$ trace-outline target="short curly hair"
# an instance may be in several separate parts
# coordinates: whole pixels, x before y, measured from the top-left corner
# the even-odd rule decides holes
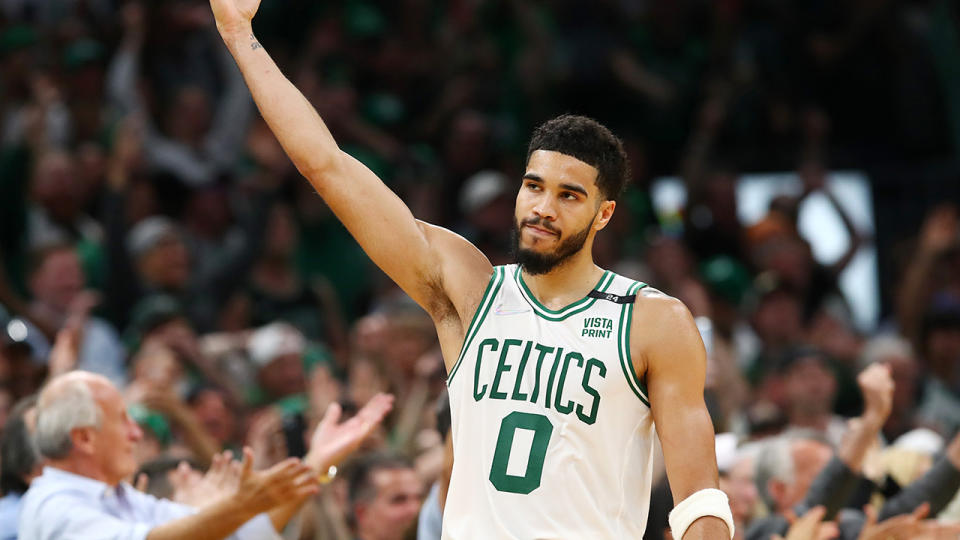
[[[623,191],[629,177],[629,165],[627,156],[620,139],[607,128],[595,120],[584,116],[565,114],[547,121],[538,127],[532,135],[527,154],[527,163],[534,151],[541,150],[553,151],[571,156],[598,169],[597,185],[602,195],[608,200],[617,200]]]

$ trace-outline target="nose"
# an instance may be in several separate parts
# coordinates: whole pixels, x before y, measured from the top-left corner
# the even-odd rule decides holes
[[[531,210],[542,219],[551,220],[555,220],[556,216],[556,211],[550,197],[540,196]]]

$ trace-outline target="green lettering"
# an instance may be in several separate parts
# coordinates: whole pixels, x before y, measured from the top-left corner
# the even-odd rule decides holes
[[[490,346],[491,352],[495,352],[499,346],[498,340],[494,338],[489,338],[482,341],[479,346],[477,356],[475,368],[474,393],[475,402],[482,399],[487,389],[487,385],[485,383],[482,389],[479,389],[479,379],[481,367],[481,361],[483,354],[483,350],[485,346]]]
[[[531,403],[536,403],[539,394],[541,369],[545,356],[554,350],[554,347],[545,346],[539,343],[534,346],[539,353],[536,365],[536,374],[533,392],[532,392],[530,400]]]
[[[545,407],[549,409],[551,405],[551,399],[553,386],[558,365],[558,363],[563,353],[563,347],[557,349],[557,353],[555,356],[548,380],[546,391]]]
[[[527,395],[520,392],[521,382],[525,372],[525,367],[529,357],[533,343],[532,341],[528,341],[524,350],[518,369],[512,396],[511,397],[512,400],[527,400]]]
[[[562,398],[563,389],[571,358],[576,359],[578,367],[583,367],[583,357],[580,353],[574,352],[569,352],[564,359],[557,386],[556,396],[554,405],[556,410],[563,414],[569,414],[573,409],[573,404],[572,400],[563,405]]]
[[[600,398],[599,392],[594,388],[590,386],[591,369],[595,366],[598,368],[598,373],[601,378],[605,378],[606,374],[606,367],[602,362],[595,358],[590,358],[587,363],[582,381],[582,387],[586,393],[594,397],[589,414],[584,414],[582,404],[577,404],[576,413],[580,420],[589,425],[594,424],[597,416]]]
[[[495,376],[489,397],[492,399],[502,400],[507,398],[507,394],[498,390],[502,374],[511,370],[512,366],[506,363],[509,349],[513,346],[521,344],[522,340],[512,339],[506,339],[503,344]]]

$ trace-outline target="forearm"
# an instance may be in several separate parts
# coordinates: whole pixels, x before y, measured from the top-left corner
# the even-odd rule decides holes
[[[278,532],[282,532],[286,527],[289,522],[299,511],[304,501],[301,499],[277,507],[267,512],[267,514],[274,528]]]
[[[308,101],[282,73],[254,36],[250,27],[221,29],[221,35],[237,64],[264,119],[300,172],[309,178],[313,178],[329,168],[338,158],[340,150],[327,127]]]
[[[165,524],[152,529],[148,535],[146,540],[178,540],[184,538],[190,538],[194,540],[220,540],[230,535],[246,522],[254,517],[232,498],[226,498],[209,505],[196,513]]]
[[[837,457],[857,475],[861,472],[864,459],[868,451],[876,442],[885,419],[868,413],[850,421],[847,433],[837,451]]]
[[[936,462],[932,468],[925,474],[883,505],[880,511],[878,519],[882,521],[891,517],[912,512],[917,506],[925,502],[930,503],[930,515],[934,516],[946,507],[960,488],[960,471],[949,459],[943,458]]]
[[[856,489],[861,477],[847,466],[845,462],[836,455],[814,479],[805,497],[798,507],[793,508],[796,515],[802,515],[816,506],[823,506],[826,510],[825,518],[830,519],[846,504],[854,490]]]

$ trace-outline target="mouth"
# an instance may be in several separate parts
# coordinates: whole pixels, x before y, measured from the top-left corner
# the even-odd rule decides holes
[[[532,225],[524,225],[524,229],[529,229],[535,236],[552,237],[558,236],[558,233],[544,228]]]

